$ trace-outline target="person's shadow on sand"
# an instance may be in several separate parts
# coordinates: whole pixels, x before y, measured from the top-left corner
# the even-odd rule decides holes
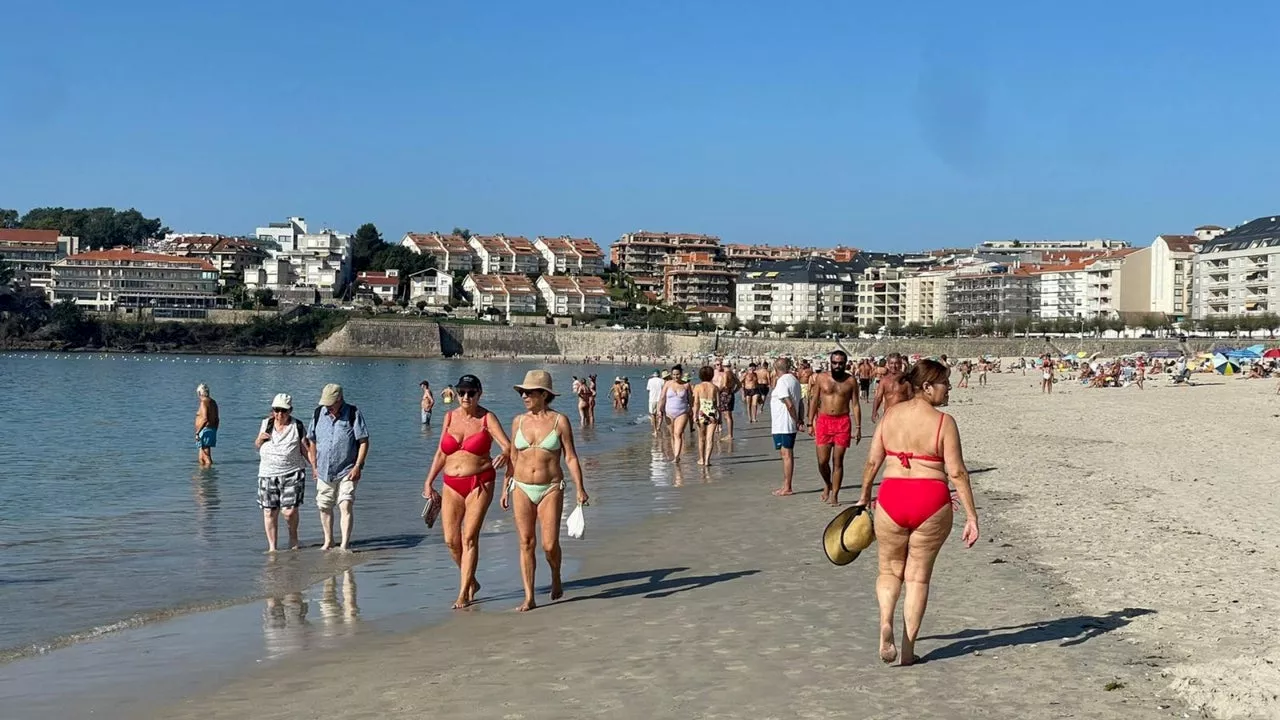
[[[643,582],[605,589],[595,594],[569,598],[566,602],[606,599],[642,595],[646,598],[663,598],[677,593],[756,574],[760,570],[749,570],[698,576],[669,577],[688,570],[687,566],[612,574],[576,580],[565,583],[565,590],[602,587],[639,580]]]
[[[1080,615],[1019,625],[985,629],[972,629],[950,634],[923,637],[919,640],[955,640],[957,641],[928,653],[923,659],[927,661],[933,661],[963,656],[974,652],[1021,645],[1027,645],[1061,640],[1060,648],[1077,645],[1103,634],[1128,625],[1133,618],[1155,613],[1155,610],[1143,608],[1126,608],[1098,616],[1090,615]]]

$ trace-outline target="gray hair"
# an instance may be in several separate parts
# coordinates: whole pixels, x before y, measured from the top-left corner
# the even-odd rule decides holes
[[[196,389],[197,395],[201,397],[209,397],[210,393],[209,388],[206,383],[200,383]]]

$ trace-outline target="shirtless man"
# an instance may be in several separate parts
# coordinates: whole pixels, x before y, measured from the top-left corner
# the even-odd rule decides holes
[[[871,417],[872,423],[877,422],[886,410],[899,402],[910,399],[911,395],[910,385],[904,381],[903,370],[903,357],[897,353],[893,353],[888,356],[884,369],[884,373],[876,384],[875,395],[872,406]]]
[[[731,366],[727,366],[722,357],[716,357],[713,366],[714,374],[711,382],[718,388],[717,403],[721,425],[724,430],[721,437],[732,441],[734,422],[733,414],[735,407],[735,395],[739,385],[739,381]]]
[[[758,398],[757,391],[756,363],[750,363],[743,377],[741,386],[747,413],[748,423],[756,423],[759,410],[757,402]]]
[[[836,349],[829,357],[829,371],[815,376],[813,393],[808,417],[812,435],[815,439],[819,471],[825,485],[820,499],[838,506],[838,494],[842,485],[845,454],[850,445],[850,416],[852,416],[853,442],[860,443],[862,418],[857,379],[848,372],[848,358],[845,352]]]

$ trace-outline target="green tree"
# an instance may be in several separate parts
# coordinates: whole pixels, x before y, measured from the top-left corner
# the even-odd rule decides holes
[[[726,325],[726,330],[732,332],[736,332],[741,329],[743,325],[736,315],[731,316]]]
[[[357,272],[368,270],[373,256],[385,247],[385,243],[381,234],[373,223],[365,223],[358,228],[353,238],[353,265]]]
[[[0,208],[0,229],[8,229],[20,227],[20,215],[19,211],[12,209],[6,209]]]
[[[745,328],[754,336],[761,332],[764,328],[764,325],[759,320],[752,318],[745,323]]]

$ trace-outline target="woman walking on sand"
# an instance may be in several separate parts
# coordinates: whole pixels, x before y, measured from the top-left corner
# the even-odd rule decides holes
[[[671,423],[674,460],[679,462],[683,449],[683,435],[689,422],[691,393],[690,384],[683,379],[682,365],[677,364],[671,368],[671,377],[664,385],[660,400],[660,413],[669,419]]]
[[[950,387],[949,370],[939,362],[926,358],[915,365],[904,378],[914,391],[913,397],[886,410],[875,432],[864,472],[860,505],[870,505],[874,479],[887,460],[891,460],[876,500],[874,527],[878,544],[879,568],[876,589],[880,612],[880,658],[887,664],[901,657],[901,665],[911,665],[920,659],[913,653],[928,599],[930,578],[937,555],[952,528],[953,513],[948,477],[954,486],[966,516],[961,540],[970,548],[979,538],[978,518],[955,419],[936,408],[947,404]],[[903,604],[904,631],[900,656],[895,643],[894,614],[904,581],[907,593]]]
[[[563,510],[565,485],[563,467],[567,465],[579,505],[586,505],[588,501],[570,423],[565,416],[550,409],[549,404],[555,397],[550,373],[542,369],[527,372],[523,383],[513,386],[521,397],[527,412],[515,418],[512,425],[513,461],[508,470],[501,497],[501,508],[512,508],[520,541],[520,565],[525,597],[519,611],[524,612],[535,608],[535,535],[540,531],[542,547],[551,571],[551,601],[557,601],[563,594],[561,574],[560,523]]]
[[[720,419],[718,408],[719,389],[712,381],[716,373],[711,366],[702,366],[699,371],[699,384],[692,389],[692,397],[696,405],[694,412],[694,421],[697,428],[698,464],[704,466],[710,465],[710,457]]]
[[[453,609],[464,608],[472,603],[480,586],[475,578],[479,552],[478,539],[485,516],[493,498],[496,470],[509,467],[511,446],[498,418],[479,403],[482,392],[481,382],[476,376],[468,374],[461,377],[456,385],[459,407],[445,414],[439,444],[425,482],[424,495],[440,505],[444,539],[461,574],[459,592]],[[443,471],[444,496],[434,489],[434,480]],[[495,440],[502,451],[498,458],[491,458],[491,445]]]

